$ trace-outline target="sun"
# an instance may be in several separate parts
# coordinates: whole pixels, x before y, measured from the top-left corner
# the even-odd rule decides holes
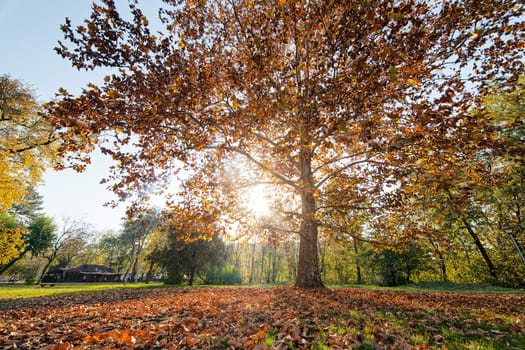
[[[260,217],[268,216],[271,212],[268,200],[268,194],[265,187],[261,185],[250,188],[248,194],[247,207],[255,216]]]

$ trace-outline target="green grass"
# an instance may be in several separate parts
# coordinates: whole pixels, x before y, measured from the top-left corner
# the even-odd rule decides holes
[[[471,335],[467,336],[451,330],[446,327],[442,327],[441,332],[447,343],[447,349],[470,350],[470,349],[483,350],[495,350],[518,349],[525,349],[525,340],[521,335],[511,334],[503,335],[498,338],[496,338],[494,334],[486,333],[491,335],[491,338],[480,335]]]
[[[21,298],[37,297],[44,296],[64,294],[85,293],[94,292],[119,288],[149,288],[162,286],[162,283],[130,283],[126,284],[120,283],[70,283],[58,284],[52,287],[48,286],[42,287],[38,285],[10,284],[0,284],[0,299]],[[525,294],[525,290],[521,289],[511,289],[494,286],[485,286],[436,282],[420,282],[397,287],[383,287],[372,285],[356,285],[330,286],[330,288],[354,288],[374,290],[415,291],[442,292],[486,293],[511,294]],[[255,287],[253,286],[244,286],[247,287]]]
[[[52,287],[48,286],[42,287],[38,285],[10,284],[0,284],[0,299],[26,298],[56,295],[83,293],[95,292],[107,290],[127,288],[149,288],[163,286],[159,283],[129,283],[125,284],[121,283],[65,283],[63,284],[58,284]]]
[[[481,285],[463,284],[444,282],[420,282],[416,283],[408,284],[404,286],[396,287],[395,290],[418,291],[452,292],[481,293],[501,294],[514,293],[521,294],[525,294],[525,290],[521,289],[514,289],[488,285]]]
[[[405,285],[394,287],[385,287],[374,285],[353,285],[331,286],[329,288],[353,288],[373,290],[411,291],[445,292],[466,293],[480,293],[503,294],[525,294],[525,289],[515,289],[496,286],[484,285],[462,284],[446,282],[419,282],[417,283],[412,283]]]

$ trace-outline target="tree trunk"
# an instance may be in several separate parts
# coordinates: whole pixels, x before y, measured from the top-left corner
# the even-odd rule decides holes
[[[508,235],[513,243],[515,248],[517,251],[523,263],[525,264],[525,255],[524,257],[523,251],[517,240],[515,239],[514,235],[510,232],[509,231]]]
[[[433,249],[433,251],[438,260],[438,265],[441,275],[442,281],[444,282],[448,282],[446,263],[444,255],[440,250],[439,244],[434,242],[431,238],[427,237],[427,239],[430,243]]]
[[[356,255],[355,261],[357,278],[356,282],[358,285],[362,284],[362,278],[359,253],[358,247],[357,240],[353,239],[354,251]]]
[[[124,283],[125,285],[132,276],[130,276],[130,271],[131,273],[132,269],[135,257],[135,247],[133,246],[132,248],[130,262],[123,277],[124,281]]]
[[[136,284],[138,281],[138,252],[136,256],[132,267],[131,278]]]
[[[45,275],[49,269],[50,265],[53,263],[56,258],[57,254],[57,252],[58,251],[54,250],[50,257],[46,257],[47,261],[47,262],[42,271],[38,280],[38,283],[41,283],[42,280]]]
[[[260,267],[260,271],[259,275],[260,277],[260,281],[258,282],[264,282],[265,278],[265,269],[266,251],[266,245],[262,244],[261,245],[261,257],[260,262],[261,260]]]
[[[325,280],[327,275],[326,258],[326,254],[328,243],[324,241],[322,245],[319,241],[318,243],[319,267],[320,273],[322,279]]]
[[[479,238],[474,231],[471,226],[465,218],[461,219],[465,227],[470,235],[473,239],[476,246],[480,252],[489,270],[490,276],[496,279],[498,278],[497,273],[495,267],[488,254],[484,248]]]
[[[447,272],[445,259],[444,258],[442,254],[438,254],[438,257],[441,274],[443,282],[448,282]]]
[[[194,263],[191,267],[190,271],[189,278],[188,282],[189,286],[192,286],[194,281],[195,272],[196,268],[195,264]]]
[[[150,262],[147,274],[146,275],[146,281],[144,282],[149,283],[151,281],[152,277],[153,270],[154,266],[154,262],[152,261],[150,261]]]
[[[296,281],[296,287],[305,288],[317,288],[324,287],[320,274],[318,258],[317,242],[318,236],[318,229],[316,224],[313,219],[304,219],[301,225],[299,256]]]
[[[251,253],[251,261],[250,272],[249,283],[250,285],[254,283],[255,273],[255,255],[256,245],[254,241]]]
[[[302,185],[300,190],[300,194],[302,207],[302,221],[300,227],[300,231],[299,256],[295,286],[302,288],[323,288],[324,286],[321,278],[319,266],[318,243],[318,224],[315,217],[316,209],[316,202],[314,194],[314,189],[311,165],[311,151],[306,147],[301,150],[299,164],[301,175]]]
[[[287,266],[287,276],[288,280],[292,280],[296,278],[297,272],[297,257],[296,259],[297,253],[296,255],[297,249],[297,244],[294,242],[286,242],[285,245],[286,264]]]
[[[277,250],[274,246],[273,250],[272,267],[272,281],[270,281],[274,284],[276,283],[278,274],[278,270],[281,265],[281,260],[277,252]]]

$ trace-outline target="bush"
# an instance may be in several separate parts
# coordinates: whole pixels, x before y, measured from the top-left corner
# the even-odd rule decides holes
[[[242,278],[238,270],[236,269],[229,270],[225,269],[210,269],[207,274],[205,278],[205,283],[215,285],[231,285],[242,284]]]
[[[424,268],[425,262],[428,261],[427,253],[424,251],[411,245],[409,245],[405,251],[396,251],[389,249],[385,249],[379,252],[374,253],[372,257],[372,264],[377,276],[377,283],[384,286],[397,286],[409,283],[414,273]]]

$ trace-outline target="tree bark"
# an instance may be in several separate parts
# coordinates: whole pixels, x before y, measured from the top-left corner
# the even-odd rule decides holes
[[[442,254],[438,253],[438,255],[439,265],[443,282],[448,282],[447,272],[445,259],[444,258]]]
[[[356,282],[358,285],[362,284],[362,278],[360,262],[359,253],[358,247],[357,240],[353,239],[354,251],[356,255],[355,261],[357,278]]]
[[[496,269],[488,254],[484,248],[479,238],[472,228],[468,221],[465,218],[461,219],[465,227],[470,235],[474,241],[475,244],[482,256],[489,270],[489,274],[494,278],[497,279],[497,274]]]
[[[509,232],[508,235],[513,243],[515,248],[517,251],[523,263],[525,264],[525,257],[523,253],[523,251],[517,240],[515,238],[513,234]]]
[[[306,288],[324,288],[320,273],[319,265],[318,244],[318,224],[315,217],[316,205],[311,164],[311,151],[304,146],[299,157],[299,163],[301,174],[302,185],[300,189],[300,193],[302,208],[302,221],[300,227],[300,232],[299,255],[295,287]]]
[[[431,238],[427,237],[427,238],[431,245],[433,249],[433,251],[438,260],[438,265],[441,275],[442,281],[444,282],[448,282],[447,271],[445,258],[443,254],[440,250],[439,244],[435,243]]]
[[[189,286],[192,286],[194,281],[196,267],[194,263],[191,267],[189,278],[188,282]]]
[[[47,261],[46,264],[43,269],[38,280],[39,285],[41,283],[43,278],[48,271],[50,266],[54,261],[55,260],[57,255],[57,251],[55,250],[54,250],[50,257],[46,257]]]
[[[324,287],[320,274],[318,258],[317,242],[318,236],[318,229],[317,225],[312,218],[305,218],[301,224],[300,237],[299,256],[296,281],[296,287],[305,288],[320,288]]]
[[[249,284],[253,284],[254,283],[255,275],[255,256],[256,244],[254,241],[251,253],[251,264],[250,271]]]

